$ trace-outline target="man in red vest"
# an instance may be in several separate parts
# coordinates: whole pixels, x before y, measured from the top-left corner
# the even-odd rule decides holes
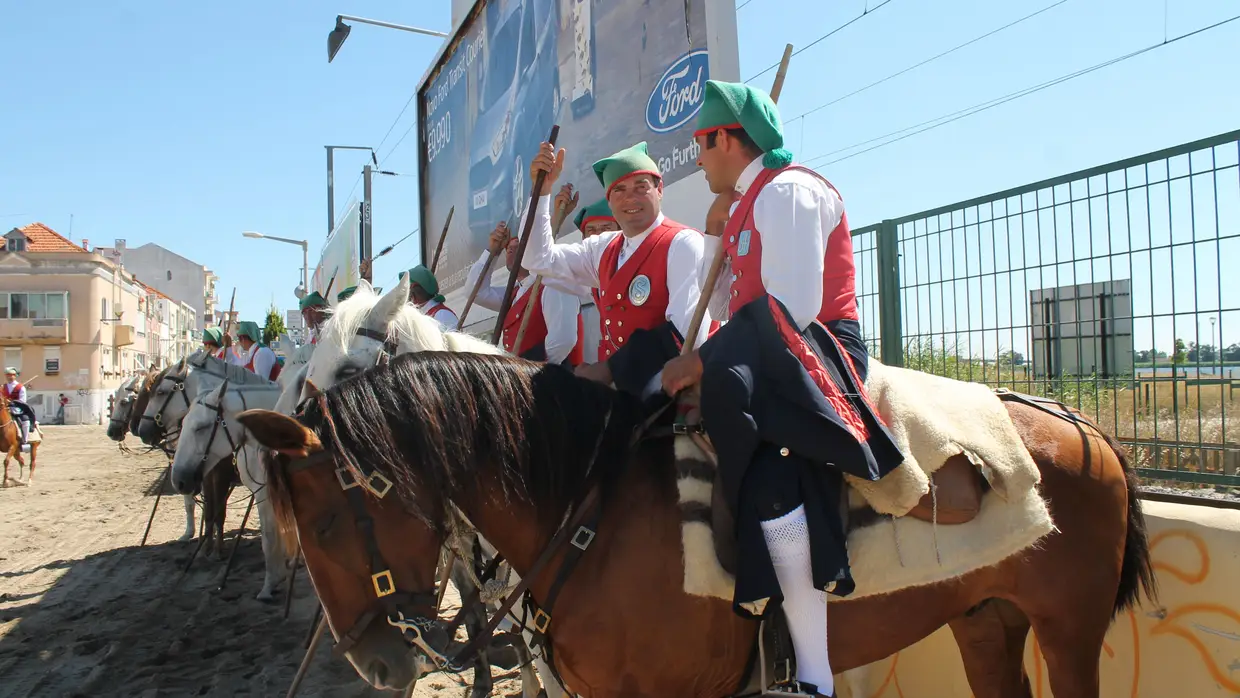
[[[519,282],[503,328],[503,347],[507,352],[527,359],[576,367],[582,362],[580,303],[578,294],[564,287],[561,282],[544,278],[537,297],[531,302],[530,291],[535,279],[523,268],[518,275]],[[510,236],[506,223],[500,222],[490,236],[488,248],[470,269],[466,287],[473,288],[491,256],[506,250],[506,268],[511,272],[520,238]],[[502,305],[507,285],[495,286],[487,284],[480,288],[474,301],[479,305],[498,312]],[[519,347],[514,346],[522,322],[527,313],[532,313]]]
[[[531,164],[531,182],[542,172],[547,174],[537,205],[533,209],[534,223],[523,264],[532,272],[598,291],[602,334],[596,363],[578,367],[578,374],[609,384],[632,394],[641,395],[666,362],[677,354],[698,302],[704,241],[702,233],[664,217],[661,210],[663,189],[661,172],[643,142],[595,162],[593,166],[620,231],[600,233],[573,244],[555,244],[551,227],[550,194],[565,164],[565,151],[544,143]]]
[[[832,695],[833,681],[827,653],[827,593],[845,597],[852,589],[841,510],[845,473],[873,482],[897,467],[904,458],[869,401],[864,385],[868,359],[858,320],[851,238],[841,196],[833,186],[815,172],[792,164],[792,155],[785,148],[777,107],[765,93],[743,84],[708,81],[698,119],[699,164],[717,197],[707,220],[707,258],[723,245],[728,263],[711,297],[712,316],[728,319],[698,351],[669,362],[662,375],[664,388],[670,395],[700,381],[702,421],[719,455],[720,476],[735,517],[739,551],[734,609],[746,617],[761,617],[782,603],[797,658],[797,677],[780,689]]]

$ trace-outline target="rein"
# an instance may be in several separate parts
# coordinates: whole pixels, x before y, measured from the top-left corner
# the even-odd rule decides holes
[[[433,647],[427,634],[443,624],[438,615],[438,595],[435,590],[401,591],[379,548],[374,532],[374,521],[366,507],[365,490],[382,500],[393,487],[392,481],[377,470],[367,470],[347,454],[325,449],[288,463],[285,467],[291,473],[325,465],[333,466],[336,479],[345,493],[358,531],[362,534],[369,558],[369,571],[376,601],[340,638],[332,654],[338,657],[356,645],[368,627],[383,613],[388,624],[398,629],[409,644],[424,654],[439,670],[461,671],[477,660],[477,655],[493,640],[496,630],[566,544],[572,543],[562,560],[544,607],[535,614],[534,629],[539,640],[545,636],[551,620],[550,612],[556,597],[596,535],[599,516],[600,482],[594,482],[571,508],[547,545],[489,620],[485,629],[450,655]],[[447,626],[445,634],[448,642],[469,611],[477,605],[487,606],[480,599],[482,585],[478,585]],[[628,444],[629,449],[650,436],[651,427],[673,403],[667,403],[634,428]],[[588,479],[593,471],[610,428],[612,413],[609,407],[585,471]],[[325,395],[319,394],[319,405],[334,444],[340,443],[334,422],[327,408]],[[504,558],[498,554],[488,565],[482,576],[483,582],[492,579]],[[402,607],[406,603],[417,609],[428,609],[432,615],[416,613],[407,616]],[[438,584],[447,585],[446,575]],[[337,458],[344,458],[344,465],[338,464]]]

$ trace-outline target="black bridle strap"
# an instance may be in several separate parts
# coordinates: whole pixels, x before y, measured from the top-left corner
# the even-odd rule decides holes
[[[386,333],[377,331],[366,327],[361,327],[356,331],[356,335],[374,340],[383,344],[383,348],[385,352],[390,355],[395,355],[398,349],[397,343],[393,340],[389,339]]]

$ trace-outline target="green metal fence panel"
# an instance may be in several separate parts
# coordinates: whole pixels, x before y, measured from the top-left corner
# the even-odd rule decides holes
[[[854,231],[862,322],[873,351],[887,363],[1062,400],[1084,412],[1128,446],[1134,464],[1147,480],[1240,486],[1240,426],[1235,422],[1235,384],[1240,382],[1240,131],[1233,132],[892,220]]]

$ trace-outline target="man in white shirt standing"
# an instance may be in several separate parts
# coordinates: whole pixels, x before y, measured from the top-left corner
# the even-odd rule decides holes
[[[858,321],[851,239],[842,199],[833,186],[812,170],[792,164],[775,104],[764,92],[743,84],[708,81],[698,116],[699,163],[717,199],[707,216],[708,258],[723,244],[728,264],[711,296],[711,311],[729,319],[699,350],[668,362],[661,379],[669,395],[700,382],[702,421],[717,451],[723,491],[736,519],[738,554],[734,610],[743,617],[760,618],[782,604],[796,654],[796,677],[773,690],[823,696],[834,693],[827,648],[827,593],[846,597],[853,589],[840,506],[846,473],[873,482],[897,467],[904,458],[865,394],[867,356]]]
[[[525,268],[518,275],[518,286],[503,327],[503,348],[514,355],[536,361],[577,366],[582,361],[580,309],[578,293],[557,280],[544,279],[540,285],[538,297],[531,302],[530,290],[535,280]],[[507,270],[512,271],[519,239],[509,235],[506,223],[500,222],[489,238],[488,250],[471,267],[466,286],[473,289],[490,256],[505,251]],[[475,301],[481,306],[499,312],[507,286],[487,285],[479,288]],[[513,346],[526,313],[535,313],[529,319],[519,347]]]
[[[542,172],[547,174],[537,204],[533,209],[534,223],[523,264],[531,272],[598,291],[602,335],[598,353],[598,363],[579,366],[578,374],[640,396],[667,361],[678,353],[700,295],[700,270],[703,258],[703,235],[698,231],[664,217],[661,208],[663,186],[661,174],[643,142],[594,163],[593,167],[621,231],[600,233],[573,244],[555,244],[551,225],[550,194],[564,166],[566,151],[544,143],[531,164],[531,182]]]

